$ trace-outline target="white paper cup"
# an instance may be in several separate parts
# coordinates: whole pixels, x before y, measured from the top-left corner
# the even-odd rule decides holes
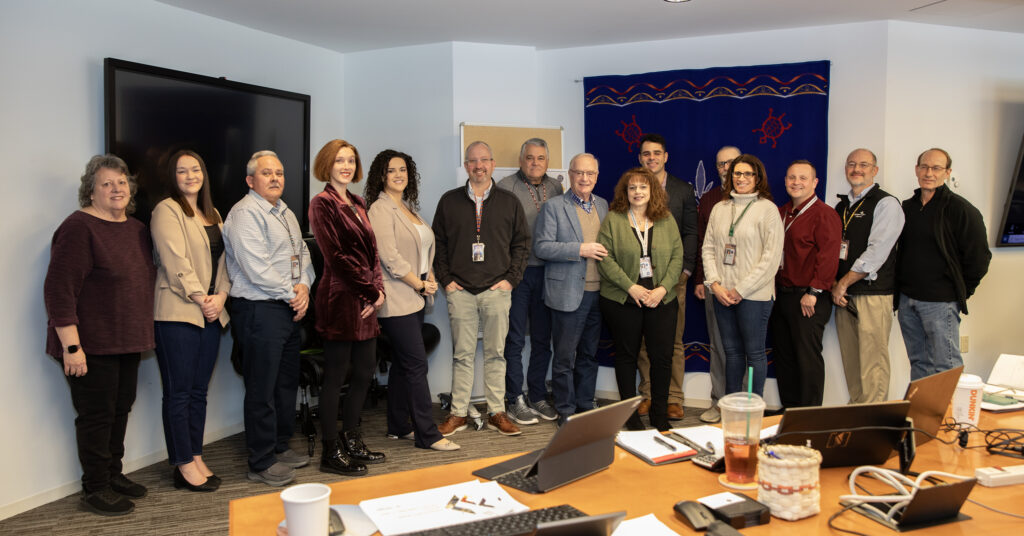
[[[284,506],[287,527],[289,536],[324,536],[328,534],[329,524],[329,500],[331,489],[327,485],[316,483],[307,483],[292,486],[282,491],[280,495]]]
[[[979,423],[984,384],[979,376],[968,374],[962,374],[959,380],[954,394],[952,415],[956,423],[969,424],[977,427]]]

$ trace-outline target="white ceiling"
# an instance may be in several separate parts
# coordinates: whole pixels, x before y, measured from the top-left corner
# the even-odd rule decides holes
[[[456,41],[530,46],[545,49],[596,45],[881,20],[894,20],[1024,33],[1024,0],[692,0],[674,5],[660,0],[213,0],[159,0],[164,3],[343,53],[428,43]]]

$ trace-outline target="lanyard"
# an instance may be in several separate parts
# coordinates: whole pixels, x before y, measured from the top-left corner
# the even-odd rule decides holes
[[[849,214],[849,217],[847,217],[847,213],[849,208],[849,204],[844,210],[843,217],[843,237],[845,238],[848,225],[850,223],[862,204],[866,201],[866,196],[853,208],[853,212]]]
[[[540,185],[535,187],[530,184],[528,179],[524,179],[528,191],[532,199],[534,204],[539,212],[541,205],[542,204],[547,201],[547,197],[546,184],[544,184],[543,179]],[[541,191],[542,199],[539,203],[535,193],[534,189]]]
[[[480,241],[481,231],[482,211],[483,197],[479,197],[474,194],[475,208],[476,237],[476,242],[479,243]]]
[[[275,219],[281,223],[285,228],[289,238],[290,245],[294,255],[301,258],[301,249],[296,248],[296,243],[293,236],[288,223],[285,217],[283,212],[279,211],[275,216]]]
[[[810,201],[806,203],[804,207],[790,220],[789,218],[789,214],[787,214],[787,218],[788,222],[785,226],[784,233],[787,233],[789,229],[796,220],[798,218],[804,213],[817,201],[817,197],[813,197]]]
[[[639,224],[631,208],[629,211],[631,221],[635,227],[635,231],[640,241],[642,249],[642,257],[646,257],[648,253],[648,231],[650,228],[650,221],[645,219],[645,225],[642,232],[639,228]]]
[[[731,239],[734,235],[735,228],[753,203],[757,201],[754,199],[749,202],[741,213],[739,218],[735,218],[735,200],[733,200],[731,207],[731,219],[734,219],[730,227],[729,232],[729,236]]]

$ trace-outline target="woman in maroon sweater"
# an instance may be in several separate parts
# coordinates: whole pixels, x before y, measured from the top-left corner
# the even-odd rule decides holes
[[[127,419],[136,395],[137,373],[141,352],[154,348],[153,313],[155,274],[149,233],[142,223],[128,215],[134,211],[133,196],[137,186],[122,159],[112,155],[93,156],[87,165],[79,189],[80,210],[67,217],[53,235],[50,261],[44,285],[44,299],[48,316],[47,353],[62,363],[77,416],[75,422],[78,453],[83,472],[83,506],[99,515],[125,515],[134,509],[131,499],[143,497],[147,491],[145,487],[130,480],[121,472]]]
[[[362,171],[358,153],[353,145],[343,140],[336,139],[329,142],[319,151],[314,163],[314,176],[326,184],[323,191],[311,200],[309,208],[310,227],[324,259],[324,268],[315,297],[315,326],[324,342],[325,371],[320,398],[321,430],[324,446],[320,467],[321,471],[347,475],[366,474],[366,463],[383,463],[384,453],[369,451],[361,439],[360,414],[374,373],[376,353],[375,339],[379,332],[376,312],[384,302],[382,275],[378,260],[375,239],[362,197],[347,191],[349,183],[361,181]],[[337,435],[338,401],[342,384],[349,373],[350,378],[342,412],[343,430]]]

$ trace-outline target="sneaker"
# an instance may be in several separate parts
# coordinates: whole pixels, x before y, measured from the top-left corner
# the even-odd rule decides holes
[[[449,414],[443,423],[438,426],[439,431],[443,437],[447,437],[457,432],[464,430],[468,427],[467,422],[467,418],[454,415],[455,414]]]
[[[415,432],[411,432],[402,435],[390,433],[387,433],[386,436],[389,439],[396,439],[415,440]]]
[[[119,474],[110,479],[110,488],[117,493],[132,498],[141,498],[146,496],[147,492],[146,487],[129,479],[123,474]]]
[[[507,404],[506,411],[510,419],[516,423],[522,425],[531,425],[539,422],[537,417],[527,404],[523,395],[519,395],[511,404]]]
[[[491,415],[488,419],[488,428],[498,431],[500,434],[508,436],[519,435],[522,433],[516,425],[510,420],[505,412],[501,412]]]
[[[442,439],[430,445],[430,449],[438,451],[451,451],[458,450],[462,447],[450,440],[443,438]]]
[[[720,421],[721,417],[719,409],[715,406],[713,406],[702,413],[699,418],[702,422],[709,423],[716,423]]]
[[[542,400],[538,402],[531,402],[531,408],[533,413],[545,420],[549,421],[553,421],[558,418],[558,414],[550,403],[546,400]]]
[[[278,461],[265,470],[257,473],[250,470],[247,474],[247,478],[252,481],[262,482],[272,486],[283,486],[294,480],[295,476],[295,469]]]
[[[278,463],[285,465],[291,468],[300,468],[309,464],[310,458],[308,455],[301,454],[291,449],[282,452],[276,453],[276,458]]]
[[[106,488],[96,492],[88,493],[84,492],[81,501],[81,505],[86,509],[96,514],[106,516],[118,516],[130,514],[134,509],[134,503],[125,497],[110,488]]]

